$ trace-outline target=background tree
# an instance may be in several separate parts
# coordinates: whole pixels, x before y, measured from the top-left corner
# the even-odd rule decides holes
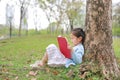
[[[11,4],[7,3],[6,8],[6,25],[9,26],[9,33],[10,39],[12,36],[12,31],[13,25],[14,13],[14,6]]]
[[[53,26],[52,29],[50,29],[51,27],[47,28],[49,29],[52,30],[54,27],[54,31],[57,33],[58,32],[58,28],[61,26],[62,16],[62,12],[60,8],[59,8],[61,1],[53,0],[43,1],[39,0],[40,4],[40,8],[42,8],[45,13],[50,24],[48,25],[51,26],[52,23],[56,23],[57,24]],[[50,31],[50,32],[51,32],[52,31]]]
[[[43,10],[43,12],[45,12],[47,19],[49,23],[49,27],[47,28],[47,31],[49,33],[49,30],[50,32],[54,32],[52,31],[53,27],[51,27],[51,25],[53,22],[51,21],[51,18],[52,18],[53,14],[55,14],[54,10],[52,8],[53,8],[54,4],[53,2],[55,2],[55,0],[48,0],[48,1],[45,1],[45,0],[38,0],[39,1],[40,7]],[[53,1],[51,4],[51,1]],[[52,5],[51,5],[52,4]],[[52,26],[53,26],[53,25]]]
[[[113,12],[114,12],[113,16],[113,20],[116,22],[117,22],[118,25],[120,25],[120,2],[116,4],[113,8]]]
[[[23,24],[26,13],[28,7],[31,1],[32,0],[19,0],[20,12],[20,18],[19,31],[18,35],[21,36],[21,34],[22,24]]]
[[[113,5],[113,17],[112,15],[113,19],[113,29],[112,27],[113,35],[116,36],[120,36],[120,2],[118,2],[118,3]]]
[[[78,21],[76,20],[78,16],[81,16],[78,14],[81,14],[80,11],[81,13],[81,9],[83,4],[82,0],[70,0],[72,1],[66,0],[57,1],[59,0],[53,0],[43,1],[39,0],[42,10],[43,8],[45,12],[49,22],[52,23],[52,21],[50,20],[54,19],[57,24],[56,29],[56,33],[58,28],[59,30],[60,28],[59,27],[63,28],[63,23],[67,29],[68,31],[68,24],[71,30],[72,29],[73,29],[74,22],[75,20]]]
[[[66,11],[65,11],[67,15],[69,20],[70,28],[72,31],[75,19],[79,16],[80,18],[79,14],[80,14],[83,3],[82,0],[70,0],[72,1],[65,0],[67,5]]]
[[[25,27],[26,33],[26,37],[28,34],[28,21],[27,23],[28,15],[28,11],[26,11],[26,14],[23,20],[23,23]]]
[[[85,47],[86,51],[86,55],[85,59],[87,59],[94,62],[94,63],[98,63],[99,68],[103,70],[101,71],[105,77],[106,79],[111,80],[112,80],[113,77],[118,77],[120,74],[120,73],[116,60],[112,46],[112,0],[87,0],[86,18],[86,31],[85,29],[86,34]]]

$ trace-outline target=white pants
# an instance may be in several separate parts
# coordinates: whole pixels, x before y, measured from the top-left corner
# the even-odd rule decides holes
[[[65,58],[65,57],[56,46],[57,45],[51,44],[46,48],[46,49],[48,56],[48,63],[47,64],[52,67],[56,67],[65,66],[65,65],[67,58]]]

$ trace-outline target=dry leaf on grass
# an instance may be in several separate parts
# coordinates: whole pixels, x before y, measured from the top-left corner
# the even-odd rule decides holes
[[[80,74],[80,78],[85,79],[86,75],[87,77],[88,72],[84,72],[81,76]]]
[[[8,69],[6,68],[2,68],[2,72],[8,72]]]
[[[54,70],[53,73],[54,75],[58,75],[60,73],[56,70]]]
[[[32,78],[31,80],[38,80],[36,78]]]
[[[17,76],[16,75],[15,80],[18,80],[19,77]]]
[[[7,76],[4,80],[10,80]]]
[[[66,74],[69,78],[70,77],[74,74],[73,70],[68,70],[70,71]]]
[[[50,69],[49,68],[45,68],[45,70],[48,74],[50,71]]]
[[[38,71],[33,72],[35,71],[30,71],[29,74],[31,76],[36,76],[38,72]]]

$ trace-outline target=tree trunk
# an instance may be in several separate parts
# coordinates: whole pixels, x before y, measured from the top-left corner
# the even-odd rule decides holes
[[[73,29],[73,21],[69,16],[69,18],[70,30],[71,32]]]
[[[100,66],[101,69],[102,67],[102,72],[105,76],[107,79],[111,79],[113,77],[118,77],[120,74],[120,73],[116,60],[114,53],[114,51],[112,47],[112,41],[113,43],[112,38],[112,0],[87,0],[86,17],[86,25],[85,23],[86,27],[85,32],[86,33],[85,48],[86,50],[85,59],[88,58],[88,60],[96,62],[97,61],[99,66]]]
[[[73,19],[72,21],[71,19],[70,24],[71,32],[73,29]]]
[[[26,23],[26,36],[28,36],[28,23]]]
[[[11,20],[9,21],[10,25],[10,30],[9,28],[10,32],[10,39],[12,36],[12,21]]]
[[[19,30],[18,36],[21,36],[21,32],[22,22],[23,17],[22,19],[23,14],[22,16],[22,14],[23,12],[21,8],[20,11],[20,19]]]

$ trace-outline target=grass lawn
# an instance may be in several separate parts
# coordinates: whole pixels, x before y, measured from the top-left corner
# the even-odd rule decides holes
[[[37,60],[41,59],[45,51],[45,49],[48,45],[52,43],[57,44],[56,36],[46,35],[32,35],[34,36],[29,36],[25,37],[17,38],[8,39],[0,41],[0,80],[78,80],[79,76],[75,76],[76,75],[77,75],[79,71],[78,72],[79,65],[75,67],[71,67],[67,69],[63,67],[59,68],[51,68],[47,66],[44,68],[40,68],[42,69],[37,70],[37,75],[33,76],[28,75],[28,74],[31,70],[30,66],[29,65],[33,63]],[[114,39],[114,45],[113,43],[114,49],[116,54],[115,54],[118,59],[120,59],[120,51],[119,47],[120,43],[120,39]],[[69,78],[67,75],[67,74],[70,69],[74,69],[76,72],[74,76],[76,77],[73,78]],[[96,77],[94,77],[93,80],[100,80]]]
[[[115,38],[114,40],[113,38],[113,45],[115,54],[117,58],[120,58],[120,37],[119,39]]]

